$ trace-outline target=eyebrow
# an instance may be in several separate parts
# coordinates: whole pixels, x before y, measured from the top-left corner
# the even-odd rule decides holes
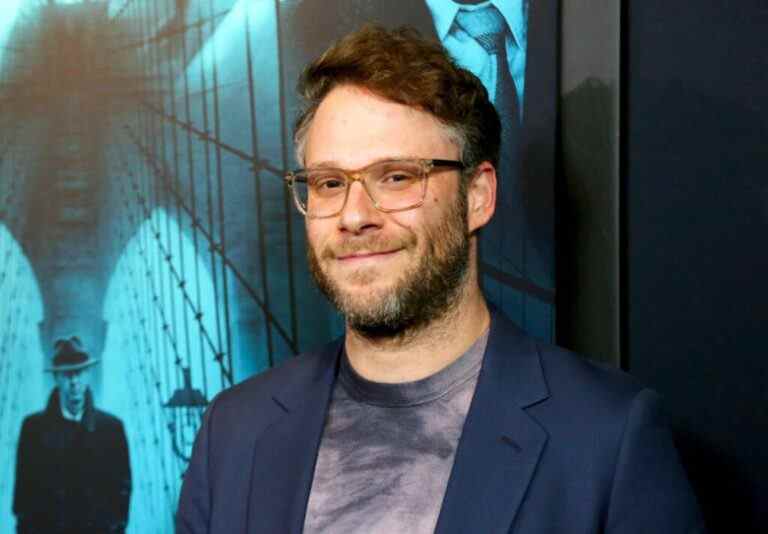
[[[391,161],[404,160],[412,160],[429,159],[411,155],[394,155],[392,156],[387,156],[376,159],[357,169],[348,169],[351,170],[355,170],[362,169],[374,164]],[[305,168],[318,169],[346,169],[337,163],[339,162],[331,161],[323,161]]]

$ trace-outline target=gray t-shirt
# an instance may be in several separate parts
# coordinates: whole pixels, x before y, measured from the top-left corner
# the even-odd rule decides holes
[[[440,372],[419,381],[396,384],[385,384],[368,381],[356,373],[344,355],[330,405],[319,450],[304,526],[304,534],[327,533],[430,533],[434,531],[460,436],[476,385],[487,341],[487,330],[465,354]]]

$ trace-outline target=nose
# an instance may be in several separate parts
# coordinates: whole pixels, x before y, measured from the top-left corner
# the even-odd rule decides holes
[[[383,224],[383,214],[375,206],[372,199],[361,182],[356,181],[351,184],[348,193],[346,203],[339,217],[339,226],[341,230],[350,232],[357,235],[378,229]]]

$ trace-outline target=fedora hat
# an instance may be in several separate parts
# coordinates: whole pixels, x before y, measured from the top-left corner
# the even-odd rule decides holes
[[[52,365],[45,369],[49,372],[55,372],[74,371],[84,369],[98,363],[99,359],[91,359],[89,355],[83,347],[82,343],[78,337],[74,336],[67,339],[59,339],[54,342],[54,353]]]

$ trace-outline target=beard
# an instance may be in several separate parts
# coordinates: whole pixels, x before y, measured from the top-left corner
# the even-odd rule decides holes
[[[458,199],[452,206],[441,223],[433,228],[428,228],[424,235],[426,242],[425,252],[415,265],[403,272],[392,287],[380,293],[367,294],[361,299],[345,291],[323,270],[320,259],[310,243],[307,247],[309,268],[320,290],[344,316],[349,326],[367,338],[393,338],[417,331],[455,309],[465,285],[469,262],[469,236],[467,220],[467,199],[465,191],[460,190]],[[390,250],[401,246],[413,250],[418,243],[418,238],[412,234],[408,240],[392,243],[378,237],[366,238],[342,245],[343,252],[333,251],[326,247],[321,253],[321,258],[328,260],[358,250]],[[349,279],[359,284],[364,284],[374,280],[375,273],[369,272],[350,273]]]

